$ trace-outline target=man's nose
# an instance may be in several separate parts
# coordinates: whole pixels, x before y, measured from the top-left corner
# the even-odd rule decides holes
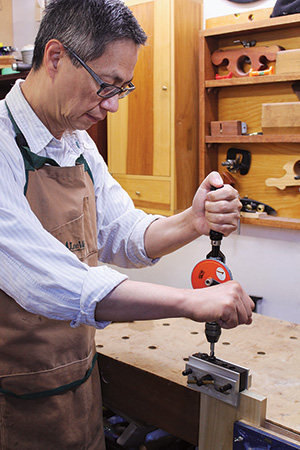
[[[115,95],[115,96],[105,99],[104,98],[101,102],[101,108],[102,108],[112,113],[114,113],[118,111],[119,107],[119,100],[118,95]]]

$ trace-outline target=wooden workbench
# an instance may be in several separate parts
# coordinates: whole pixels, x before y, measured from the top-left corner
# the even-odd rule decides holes
[[[199,324],[187,319],[165,319],[162,320],[112,324],[104,330],[97,331],[96,338],[97,349],[100,354],[99,365],[102,378],[103,399],[105,403],[117,409],[168,431],[196,445],[199,444],[199,434],[203,421],[207,435],[207,417],[218,418],[218,408],[224,408],[213,403],[211,412],[202,409],[213,401],[224,404],[186,387],[186,379],[182,374],[188,356],[200,351],[209,353],[209,347],[204,334],[204,324]],[[219,342],[216,346],[216,355],[220,358],[248,368],[252,376],[252,385],[248,394],[258,400],[259,408],[259,419],[257,424],[284,434],[300,443],[300,325],[290,323],[254,314],[253,324],[249,326],[241,326],[231,330],[223,330]],[[228,410],[223,411],[220,417],[231,415],[234,407],[225,405]],[[249,416],[240,412],[233,418],[249,420]],[[217,450],[216,444],[212,443],[201,447]],[[221,449],[230,448],[227,442]],[[233,431],[229,431],[228,443]],[[217,433],[212,426],[211,433]]]

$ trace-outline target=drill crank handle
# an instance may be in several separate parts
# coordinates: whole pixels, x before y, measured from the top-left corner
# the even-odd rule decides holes
[[[223,237],[223,234],[219,232],[215,231],[211,229],[209,234],[212,246],[212,250],[211,251],[206,257],[208,259],[212,258],[217,259],[225,263],[225,257],[221,251],[220,249],[221,241]],[[224,186],[217,188],[215,186],[211,186],[211,190],[215,190],[220,189]]]
[[[219,232],[212,230],[210,230],[210,237],[211,241],[221,241],[223,237],[223,234]],[[211,191],[214,191],[222,188],[224,186],[222,186],[218,188],[214,186],[211,186]]]

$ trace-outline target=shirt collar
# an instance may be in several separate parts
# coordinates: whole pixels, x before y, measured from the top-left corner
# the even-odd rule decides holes
[[[27,141],[31,151],[37,154],[41,152],[52,140],[56,140],[50,132],[41,121],[35,113],[23,95],[21,88],[21,84],[24,80],[18,79],[13,87],[6,97],[6,101],[13,117]]]

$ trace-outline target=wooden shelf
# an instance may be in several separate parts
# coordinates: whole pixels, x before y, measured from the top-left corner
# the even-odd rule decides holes
[[[274,75],[268,75],[252,77],[247,76],[238,78],[234,78],[217,80],[209,80],[205,81],[205,88],[217,88],[237,86],[250,85],[256,85],[274,83],[290,82],[295,81],[300,81],[300,72],[295,73],[284,74]]]
[[[205,141],[208,144],[217,143],[215,144],[230,143],[263,143],[300,143],[300,134],[284,135],[279,135],[245,135],[211,136],[206,136]]]
[[[241,217],[241,223],[243,224],[247,224],[261,226],[270,227],[274,228],[287,229],[300,230],[300,219],[279,217],[267,215],[262,217],[256,218],[245,217]]]
[[[230,25],[219,27],[211,28],[203,31],[204,37],[225,37],[238,35],[239,36],[246,35],[250,33],[252,34],[256,31],[262,32],[267,31],[275,32],[284,29],[299,28],[300,14],[292,14],[294,15],[282,16],[278,17],[270,18],[266,20],[261,20],[253,22],[245,23],[239,23],[235,25]]]

